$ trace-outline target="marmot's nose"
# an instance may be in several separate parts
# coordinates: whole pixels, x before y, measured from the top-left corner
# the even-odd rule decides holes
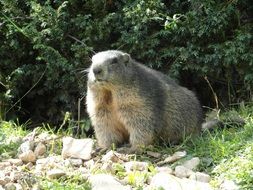
[[[102,73],[102,69],[98,67],[94,68],[93,69],[93,73],[96,75],[98,75]]]

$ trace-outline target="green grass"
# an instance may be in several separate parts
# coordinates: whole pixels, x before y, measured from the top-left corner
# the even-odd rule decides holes
[[[28,132],[24,130],[25,125],[28,123],[20,125],[17,121],[16,123],[11,121],[10,122],[0,121],[0,155],[13,156],[15,155],[18,148],[20,144],[21,143],[15,140],[16,139],[21,138],[25,136],[27,133]],[[0,159],[1,161],[1,156]]]
[[[239,185],[240,189],[250,190],[253,186],[253,106],[249,107],[243,107],[236,111],[240,116],[244,118],[247,123],[243,126],[231,126],[231,123],[227,123],[224,128],[216,128],[215,130],[203,132],[201,135],[195,138],[186,140],[181,144],[177,146],[159,145],[149,148],[149,150],[167,155],[172,154],[176,151],[183,150],[187,150],[187,155],[186,159],[197,156],[201,159],[199,170],[210,174],[212,178],[211,184],[217,188],[224,180],[232,180]],[[8,141],[14,136],[24,137],[28,132],[24,130],[24,126],[18,124],[14,122],[0,122],[0,155],[4,153],[6,154],[15,155],[19,144]],[[71,177],[58,179],[59,180],[51,180],[44,178],[39,179],[42,189],[90,189],[90,186],[87,181],[83,179],[77,174]],[[156,159],[144,154],[135,156],[131,159],[142,161],[148,161],[153,168],[153,170],[146,173],[134,172],[128,175],[124,174],[125,171],[119,166],[114,168],[117,173],[113,174],[122,179],[127,176],[128,183],[137,188],[141,188],[142,181],[146,181],[147,176],[155,174]],[[230,111],[220,115],[224,118],[229,117]],[[183,159],[169,166],[173,167],[184,160]],[[51,129],[48,133],[54,133]],[[47,129],[51,127],[43,127]],[[66,131],[62,133],[66,134]],[[57,135],[60,135],[58,131]],[[235,113],[234,109],[232,112]]]

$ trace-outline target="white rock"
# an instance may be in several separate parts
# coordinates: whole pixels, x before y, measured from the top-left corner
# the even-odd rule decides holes
[[[4,185],[3,186],[10,182],[11,180],[9,176],[5,176],[3,172],[1,172],[0,175],[0,185]]]
[[[55,179],[60,178],[60,177],[65,175],[66,174],[63,170],[59,169],[53,169],[48,171],[47,172],[47,177],[50,179]]]
[[[239,190],[240,188],[238,186],[234,181],[230,180],[224,180],[222,184],[220,185],[220,189],[223,190]]]
[[[36,147],[34,151],[34,152],[36,156],[36,157],[43,156],[44,155],[46,151],[46,147],[43,143],[39,143]]]
[[[72,158],[79,158],[85,160],[87,160],[91,159],[91,155],[93,148],[94,143],[93,139],[88,139],[90,138],[84,139],[75,139],[71,137],[66,137],[64,138],[63,139],[63,144],[62,155],[64,159],[67,158],[71,157]]]
[[[16,181],[22,178],[23,176],[22,172],[17,171],[13,171],[10,173],[10,177],[11,181]]]
[[[195,181],[186,179],[181,179],[172,175],[162,172],[161,172],[152,177],[150,184],[151,185],[147,188],[146,188],[147,190],[163,188],[165,190],[210,190],[212,189],[210,185],[209,184]]]
[[[126,172],[137,171],[147,171],[148,169],[148,164],[147,162],[132,161],[124,163],[124,166],[126,170]]]
[[[7,183],[5,186],[5,189],[8,190],[16,190],[16,187],[14,183],[10,182],[11,183]]]
[[[21,144],[19,148],[19,152],[20,154],[26,152],[30,150],[33,150],[34,148],[34,141],[25,141],[25,142]]]
[[[70,158],[72,159],[69,159],[70,164],[77,167],[81,166],[83,163],[82,159]]]
[[[1,184],[0,186],[0,190],[4,190],[3,186]]]
[[[200,159],[197,157],[195,157],[191,159],[186,161],[182,164],[183,166],[189,169],[194,170],[197,168],[200,163]]]
[[[159,172],[157,173],[164,172],[170,174],[174,173],[173,172],[172,168],[164,166],[165,167],[156,167],[156,170]]]
[[[6,160],[6,161],[16,166],[20,166],[23,165],[23,161],[20,159],[10,159]]]
[[[193,171],[181,165],[177,166],[176,165],[174,173],[175,175],[176,176],[180,178],[186,178],[190,176],[190,175],[194,173]]]
[[[91,183],[92,189],[93,190],[131,190],[131,187],[122,185],[119,181],[116,180],[113,176],[105,174],[98,174],[94,175],[89,178],[89,182]]]
[[[179,151],[175,152],[172,156],[169,156],[164,160],[158,163],[158,165],[166,164],[167,163],[171,163],[176,161],[186,156],[187,152],[186,154],[186,151]]]
[[[36,157],[33,151],[31,150],[27,150],[29,151],[23,152],[23,153],[19,155],[19,157],[22,161],[26,163],[31,162],[35,162],[36,161]]]
[[[120,160],[118,156],[118,153],[115,152],[111,150],[112,151],[107,152],[102,158],[102,160],[101,158],[102,162],[109,162],[107,161],[118,162]]]
[[[11,163],[7,161],[2,161],[4,162],[0,162],[0,170],[4,170],[5,168],[11,166]]]
[[[113,162],[111,161],[110,161],[103,163],[103,164],[101,168],[102,170],[108,173],[114,173]]]
[[[195,172],[197,173],[192,173],[189,178],[189,179],[198,181],[202,182],[209,183],[209,182],[211,179],[211,177],[207,174],[200,172]]]
[[[147,151],[147,155],[151,156],[155,158],[160,158],[161,157],[161,153],[157,152],[149,151]]]

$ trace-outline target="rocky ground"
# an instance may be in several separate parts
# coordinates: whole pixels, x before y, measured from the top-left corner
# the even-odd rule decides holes
[[[115,190],[124,190],[139,189],[152,190],[156,189],[177,190],[206,190],[213,189],[209,183],[211,178],[207,173],[199,172],[198,170],[201,160],[197,157],[187,159],[187,151],[178,151],[171,155],[165,155],[158,152],[150,151],[145,151],[145,156],[151,159],[137,159],[136,155],[132,155],[122,154],[112,150],[104,152],[96,151],[96,142],[92,139],[75,139],[71,137],[60,137],[55,135],[51,135],[45,132],[38,135],[35,130],[23,138],[12,138],[12,141],[21,142],[15,158],[10,158],[3,154],[0,158],[0,189],[15,190],[30,189],[36,190],[44,188],[40,183],[41,179],[54,180],[65,180],[74,179],[78,174],[78,179],[88,183],[87,189],[102,190],[108,189]],[[229,189],[224,186],[222,189]]]

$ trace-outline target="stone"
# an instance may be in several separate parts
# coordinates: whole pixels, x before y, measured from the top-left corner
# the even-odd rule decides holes
[[[148,169],[148,164],[147,162],[132,161],[124,163],[124,166],[126,170],[126,172],[137,171],[147,171]]]
[[[16,187],[14,183],[10,182],[8,183],[4,186],[6,190],[16,190]]]
[[[23,152],[23,153],[19,155],[19,159],[20,159],[25,163],[31,162],[35,162],[36,160],[36,156],[32,150],[27,150],[29,151]]]
[[[23,161],[20,159],[7,159],[9,160],[5,160],[8,162],[12,164],[12,165],[19,166],[23,165]]]
[[[3,186],[1,184],[0,186],[0,190],[4,190]]]
[[[166,173],[171,174],[173,173],[173,169],[169,167],[163,166],[165,167],[156,167],[156,169],[158,172],[158,173],[162,172]]]
[[[154,189],[158,189],[162,188],[165,190],[212,190],[211,186],[209,184],[186,179],[181,179],[177,177],[167,173],[161,172],[162,173],[158,173],[152,177],[150,184],[151,185],[147,188],[145,189],[149,190]]]
[[[69,159],[70,164],[77,167],[81,166],[83,163],[82,159],[70,158],[72,159]]]
[[[33,150],[34,148],[34,141],[29,140],[27,141],[26,141],[20,145],[18,152],[21,154],[22,153],[26,152],[30,150]]]
[[[147,155],[151,156],[155,158],[160,158],[161,157],[161,153],[157,152],[149,151],[147,151]]]
[[[230,180],[224,180],[222,184],[220,185],[220,189],[223,190],[239,190],[240,188],[234,181]]]
[[[16,181],[22,178],[23,176],[22,172],[16,171],[12,171],[10,174],[10,180],[13,181],[11,182]]]
[[[62,170],[60,169],[53,169],[48,171],[47,172],[47,177],[50,179],[57,179],[67,174]]]
[[[209,183],[211,179],[210,175],[200,172],[195,172],[197,173],[192,173],[189,178],[189,179],[198,181],[202,182]]]
[[[119,181],[116,180],[113,176],[105,174],[98,174],[90,176],[89,180],[90,184],[91,182],[92,190],[125,190],[131,190],[131,187],[122,185]]]
[[[102,170],[108,173],[114,173],[115,171],[113,167],[113,162],[111,161],[110,161],[103,163],[103,164],[101,168]]]
[[[172,156],[168,156],[165,160],[162,161],[157,163],[158,165],[162,165],[167,163],[171,163],[176,161],[186,156],[186,151],[179,151],[175,152]]]
[[[176,176],[180,178],[186,178],[190,176],[190,175],[194,173],[193,171],[181,165],[177,166],[176,165],[174,173],[175,175]]]
[[[104,162],[112,161],[113,162],[118,162],[120,160],[118,156],[120,154],[118,153],[117,153],[111,150],[112,151],[107,152],[102,158],[101,161]]]
[[[64,159],[69,158],[79,158],[84,160],[88,160],[91,159],[91,155],[93,150],[94,142],[94,140],[92,139],[87,138],[85,139],[75,139],[71,137],[64,137],[63,139],[63,143],[62,156]]]
[[[36,156],[36,157],[43,156],[44,155],[46,151],[46,147],[43,143],[39,143],[34,150],[34,152]]]
[[[200,163],[200,159],[197,157],[195,157],[191,159],[184,162],[182,165],[187,168],[191,170],[195,170],[198,166]]]
[[[5,168],[11,166],[11,163],[7,161],[2,161],[4,162],[0,162],[0,170],[4,170]]]
[[[3,186],[10,182],[11,180],[9,176],[5,176],[3,172],[1,172],[0,175],[0,185],[4,185]]]

